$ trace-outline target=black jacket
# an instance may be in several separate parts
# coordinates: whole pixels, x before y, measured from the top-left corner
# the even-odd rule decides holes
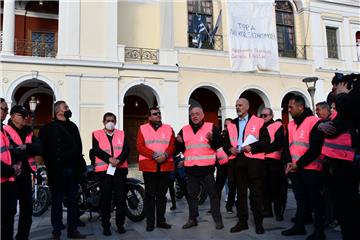
[[[318,123],[314,125],[314,126],[310,131],[309,148],[299,159],[296,163],[298,168],[298,169],[302,169],[306,166],[312,162],[319,156],[321,152],[324,139],[324,136],[322,132],[318,130],[318,125],[320,121]],[[289,136],[288,131],[285,138],[283,155],[285,163],[288,163],[292,161],[289,149]],[[313,116],[313,115],[312,111],[308,108],[306,108],[302,114],[298,117],[294,118],[295,124],[296,122],[297,127],[301,125],[305,118],[309,116]]]
[[[185,170],[187,174],[195,176],[203,176],[211,174],[213,174],[215,170],[215,165],[213,166],[199,166],[185,167]],[[221,133],[218,128],[214,125],[213,124],[212,135],[212,141],[210,141],[210,147],[215,150],[216,150],[221,147],[222,147],[222,138]],[[175,147],[176,145],[176,150],[175,155],[176,155],[181,152],[185,153],[185,144],[184,142],[180,143],[176,140]],[[204,123],[203,121],[199,126],[195,126],[194,124],[190,122],[190,126],[191,126],[194,133],[195,134],[201,127]],[[182,129],[181,129],[178,134],[179,135],[183,138],[183,134]]]
[[[86,171],[86,164],[82,154],[82,143],[78,127],[72,122],[69,120],[63,121],[55,120],[47,124],[40,129],[39,136],[44,146],[44,153],[43,155],[45,164],[48,172],[49,184],[56,188],[60,188],[63,187],[62,178],[62,170],[66,168],[74,169],[76,171],[79,181],[81,176]]]
[[[257,142],[250,144],[251,148],[251,153],[255,153],[253,154],[264,152],[267,146],[269,145],[270,141],[270,137],[267,128],[264,123],[264,125],[260,128],[259,139]],[[228,132],[225,132],[227,135],[224,140],[224,150],[227,154],[229,157],[232,153],[228,150],[233,147],[232,146],[230,140]],[[239,136],[239,118],[232,119],[232,123],[236,125],[237,131],[237,136]],[[249,114],[247,123],[245,126],[244,130],[245,132],[246,127],[252,116],[252,115]],[[245,140],[244,137],[244,132],[243,134],[243,141]],[[241,155],[243,154],[238,154]]]
[[[267,146],[265,150],[265,153],[270,153],[281,150],[283,148],[285,136],[284,126],[280,126],[280,127],[275,133],[274,137],[274,141]],[[265,124],[266,126],[267,127],[275,121],[271,120]]]

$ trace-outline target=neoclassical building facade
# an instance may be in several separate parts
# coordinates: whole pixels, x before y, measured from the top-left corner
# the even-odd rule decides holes
[[[86,1],[74,0],[44,1],[26,1],[4,0],[1,4],[0,96],[5,98],[9,105],[22,104],[27,107],[32,95],[40,101],[35,112],[35,130],[52,119],[52,105],[55,100],[66,100],[73,113],[73,121],[79,126],[85,150],[91,148],[91,131],[102,127],[102,115],[109,111],[118,115],[118,128],[124,129],[134,150],[130,157],[132,162],[136,162],[135,142],[138,126],[147,120],[147,109],[151,106],[160,106],[164,122],[171,124],[176,132],[188,122],[188,108],[191,103],[198,102],[203,106],[207,119],[221,127],[224,119],[236,117],[235,100],[241,96],[247,97],[251,104],[251,112],[258,113],[264,107],[272,107],[276,117],[288,121],[287,98],[292,94],[302,94],[311,107],[311,98],[302,79],[309,77],[317,77],[315,96],[315,102],[325,100],[331,88],[330,81],[335,71],[347,73],[360,71],[359,53],[357,45],[360,41],[360,22],[358,1],[346,0],[341,1],[325,0],[274,1],[274,12],[276,18],[280,71],[232,72],[230,66],[227,32],[227,1],[201,1],[197,0],[179,1],[142,0],[130,1]],[[215,28],[220,9],[222,13],[219,27],[211,41],[206,37],[200,48],[195,36],[192,20],[194,15],[203,17],[208,32]]]

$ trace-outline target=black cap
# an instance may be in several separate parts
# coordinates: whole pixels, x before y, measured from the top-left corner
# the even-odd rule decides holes
[[[10,115],[15,114],[17,113],[23,115],[21,116],[25,117],[29,115],[29,111],[24,107],[20,105],[16,105],[12,107],[10,111]]]

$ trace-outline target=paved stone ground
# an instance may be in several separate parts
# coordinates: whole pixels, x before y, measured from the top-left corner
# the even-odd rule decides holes
[[[206,213],[209,208],[209,199],[199,208],[200,212],[199,225],[193,228],[184,230],[180,227],[186,222],[188,215],[188,206],[184,199],[177,201],[177,208],[174,212],[169,210],[171,203],[168,201],[166,216],[167,220],[172,226],[171,230],[157,229],[150,233],[145,231],[145,221],[134,223],[127,219],[125,227],[127,232],[121,235],[116,232],[113,226],[112,229],[113,236],[107,237],[103,236],[100,220],[95,218],[99,215],[94,214],[94,218],[90,222],[88,213],[84,214],[80,219],[86,223],[86,226],[78,228],[82,233],[87,235],[87,239],[95,240],[96,239],[107,239],[111,240],[116,239],[136,240],[145,239],[153,240],[158,239],[164,240],[171,239],[180,239],[184,240],[197,239],[231,239],[254,240],[258,239],[267,240],[274,240],[289,239],[296,240],[305,239],[305,236],[285,237],[281,235],[281,231],[291,226],[290,218],[295,215],[296,205],[291,189],[288,194],[288,200],[287,209],[285,213],[285,220],[282,222],[276,222],[274,218],[268,218],[264,219],[265,235],[259,235],[255,234],[253,219],[250,213],[249,225],[250,229],[239,233],[230,233],[230,228],[236,224],[237,220],[235,214],[229,214],[225,212],[225,203],[222,199],[221,206],[225,228],[221,230],[216,230],[212,217]],[[50,210],[40,217],[33,217],[33,221],[30,239],[39,240],[50,239],[52,229],[50,221]],[[326,229],[327,240],[334,240],[341,239],[340,230]],[[310,235],[312,231],[312,226],[308,224],[307,231]],[[66,229],[62,233],[62,239],[66,239]],[[114,225],[114,213],[111,222]],[[64,211],[64,219],[66,219],[66,211]]]

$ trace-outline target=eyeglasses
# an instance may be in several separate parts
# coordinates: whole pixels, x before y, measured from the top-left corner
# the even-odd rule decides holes
[[[1,108],[1,110],[5,111],[3,112],[8,112],[9,109],[6,107],[5,108]]]
[[[264,118],[270,115],[268,114],[261,114],[260,117],[262,118]]]
[[[153,116],[161,116],[161,112],[155,112],[150,114]]]

